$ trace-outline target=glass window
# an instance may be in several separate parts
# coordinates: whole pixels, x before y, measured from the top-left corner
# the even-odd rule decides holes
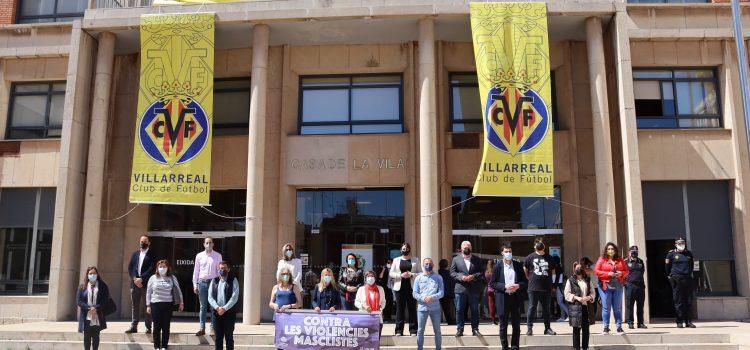
[[[226,219],[213,215],[201,207],[197,206],[173,205],[159,205],[149,205],[149,218],[148,231],[245,231],[245,219]],[[246,190],[215,190],[210,192],[210,210],[221,215],[232,217],[245,217]]]
[[[248,135],[250,98],[250,79],[247,77],[216,79],[214,82],[214,98],[213,135],[217,136],[224,135]]]
[[[55,188],[13,188],[0,190],[0,294],[46,294],[48,289],[50,266],[52,234],[52,225],[54,213]]]
[[[718,90],[714,69],[696,69],[660,70],[643,69],[634,71],[634,89],[637,124],[639,128],[716,128],[721,127],[721,116],[718,104]]]
[[[554,186],[555,200],[545,198],[523,197],[477,197],[467,200],[471,195],[472,190],[468,187],[453,187],[452,192],[452,204],[459,204],[453,207],[453,230],[493,229],[562,229],[561,214],[559,202],[560,196],[560,187]]]
[[[365,75],[361,76],[307,77],[301,78],[299,129],[300,134],[326,134],[399,133],[403,132],[402,102],[402,80],[400,75]]]
[[[11,88],[10,102],[7,133],[7,139],[58,138],[61,134],[65,95],[64,83],[14,83]]]
[[[86,9],[88,4],[88,0],[19,0],[19,5],[18,23],[62,22],[71,21],[77,18],[82,18]]]

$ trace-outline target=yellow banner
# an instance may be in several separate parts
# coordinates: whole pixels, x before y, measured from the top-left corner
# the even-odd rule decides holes
[[[553,154],[550,68],[547,23],[546,3],[482,3],[474,2],[470,4],[471,26],[483,116],[484,144],[482,162],[473,190],[474,196],[492,196],[553,197]]]
[[[214,53],[214,13],[196,13],[189,14],[145,15],[141,17],[140,33],[141,37],[141,66],[138,102],[138,116],[136,125],[130,193],[130,203],[162,203],[196,205],[209,205],[213,103]]]

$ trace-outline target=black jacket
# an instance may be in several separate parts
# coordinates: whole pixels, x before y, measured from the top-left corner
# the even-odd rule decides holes
[[[513,269],[515,273],[514,283],[520,284],[520,289],[516,290],[513,294],[505,294],[504,262],[501,261],[493,267],[491,286],[495,291],[495,303],[497,314],[500,316],[504,314],[505,306],[505,302],[515,302],[512,306],[519,308],[523,305],[525,291],[528,282],[525,275],[522,264],[516,261],[512,261]]]
[[[340,294],[338,290],[332,286],[328,286],[321,291],[319,290],[318,286],[315,286],[312,291],[312,296],[311,300],[312,308],[318,307],[322,310],[329,310],[332,306],[337,310],[341,310],[340,303]]]
[[[146,288],[146,285],[150,277],[154,274],[155,270],[156,261],[153,255],[152,249],[148,249],[144,257],[143,263],[141,266],[140,277],[143,284],[143,288]],[[133,252],[130,261],[128,265],[128,270],[130,278],[130,288],[136,287],[135,286],[133,279],[139,276],[138,269],[139,262],[140,250]]]
[[[459,254],[453,258],[449,273],[455,282],[454,293],[459,294],[467,292],[482,293],[482,283],[484,279],[484,271],[485,267],[483,261],[475,255],[472,255],[470,259],[470,268],[468,271],[462,254]],[[473,275],[475,279],[470,282],[462,281],[462,278],[468,275]]]
[[[572,303],[566,301],[568,305],[569,317],[569,326],[580,328],[582,321],[582,314],[584,306],[580,302],[576,301]],[[579,297],[584,296],[581,289],[578,285],[576,276],[570,276],[567,282],[571,287],[571,293]],[[587,303],[586,307],[588,312],[588,320],[589,325],[593,325],[595,323],[596,313],[596,301]],[[593,288],[590,278],[586,277],[586,281],[588,284],[589,291]]]

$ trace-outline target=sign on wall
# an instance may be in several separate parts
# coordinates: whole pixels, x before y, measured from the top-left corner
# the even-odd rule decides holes
[[[547,23],[546,3],[481,3],[475,2],[470,4],[471,25],[481,104],[483,113],[484,147],[482,161],[473,190],[474,196],[542,196],[553,197],[553,154],[551,98],[551,83]]]
[[[379,349],[380,313],[367,313],[340,311],[336,312],[320,312],[301,310],[295,310],[291,312],[275,313],[275,348],[286,350],[307,349]]]
[[[141,17],[141,67],[131,183],[129,200],[135,203],[161,203],[195,205],[209,205],[213,103],[214,39],[214,13],[194,13],[187,14],[145,15]]]

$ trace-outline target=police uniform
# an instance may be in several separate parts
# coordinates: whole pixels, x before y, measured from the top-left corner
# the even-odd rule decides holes
[[[676,318],[677,326],[681,328],[683,321],[687,327],[695,327],[692,323],[691,309],[693,296],[693,279],[692,275],[693,269],[693,257],[691,252],[686,249],[680,251],[674,249],[669,251],[666,257],[666,269],[669,281],[672,288],[674,305],[676,313]]]
[[[644,261],[639,258],[630,258],[626,260],[628,268],[630,272],[626,278],[625,285],[626,317],[626,321],[631,329],[633,328],[634,320],[634,307],[637,307],[637,312],[638,328],[646,328],[644,317],[645,285],[644,277],[645,267]]]

